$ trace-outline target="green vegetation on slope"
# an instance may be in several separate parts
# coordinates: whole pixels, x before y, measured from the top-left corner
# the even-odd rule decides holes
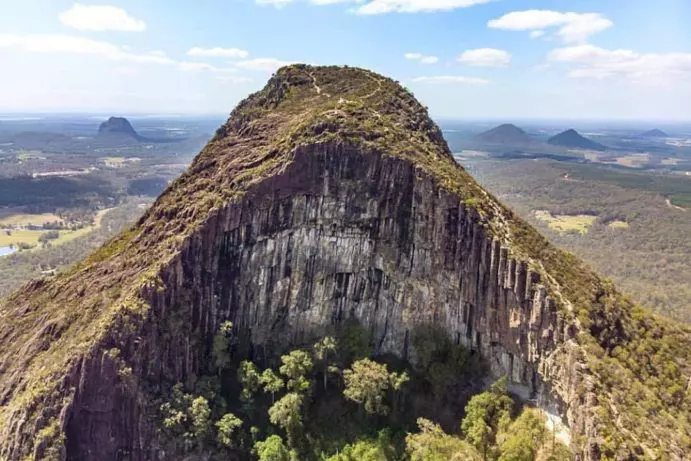
[[[574,179],[570,174],[572,166],[559,162],[511,161],[481,161],[468,161],[474,174],[486,188],[495,193],[523,217],[547,235],[552,242],[584,259],[600,273],[613,279],[617,287],[643,305],[674,319],[691,322],[691,242],[691,212],[686,212],[666,206],[664,198],[654,192],[628,188],[593,179]],[[594,215],[596,219],[586,235],[561,234],[544,225],[532,210],[544,210],[553,215]],[[599,171],[600,167],[588,164],[581,169]]]
[[[158,271],[180,252],[184,242],[215,210],[243,197],[254,186],[283,172],[301,147],[320,145],[341,146],[376,155],[393,156],[410,161],[420,176],[429,175],[443,188],[458,195],[494,236],[541,276],[549,292],[554,295],[566,323],[578,332],[587,365],[595,373],[599,402],[598,430],[603,434],[603,458],[638,456],[638,442],[647,449],[641,456],[654,457],[653,450],[689,449],[689,395],[678,391],[686,386],[689,374],[690,332],[633,306],[573,255],[560,251],[486,192],[453,159],[438,127],[429,119],[426,109],[396,82],[361,69],[296,65],[280,69],[264,89],[242,102],[195,161],[191,168],[167,190],[137,225],[108,244],[73,271],[44,286],[36,286],[14,295],[0,311],[4,321],[0,333],[7,345],[0,354],[13,381],[0,384],[0,389],[12,389],[12,399],[0,412],[0,432],[9,412],[24,410],[35,420],[39,401],[45,414],[57,413],[64,398],[58,386],[64,375],[108,333],[127,329],[134,332],[148,314],[150,306],[141,297],[141,287],[159,288]],[[47,319],[56,323],[53,334],[59,337],[46,348],[42,338],[31,340]],[[194,422],[208,413],[204,403],[195,399]],[[287,410],[300,402],[294,397],[282,403]],[[232,434],[235,419],[229,418],[223,426]],[[282,427],[295,427],[296,421],[288,419]],[[632,360],[642,350],[646,359]],[[651,425],[663,429],[653,432],[647,430]]]
[[[174,386],[170,398],[160,404],[160,423],[170,445],[181,457],[187,454],[221,460],[231,455],[261,460],[387,461],[482,460],[503,461],[570,460],[570,452],[546,429],[544,417],[538,410],[527,409],[522,412],[506,391],[506,379],[501,380],[468,401],[462,420],[453,420],[450,435],[435,421],[418,416],[420,398],[426,401],[428,383],[450,397],[458,399],[459,395],[446,389],[449,377],[443,374],[431,375],[429,371],[454,366],[452,362],[468,354],[462,347],[451,345],[442,332],[430,327],[415,333],[422,361],[418,367],[361,356],[363,348],[353,346],[353,338],[367,338],[367,332],[357,325],[351,324],[336,337],[325,337],[309,348],[289,351],[263,370],[253,362],[233,357],[236,341],[230,323],[226,321],[214,338],[214,359],[208,370],[209,374],[198,378],[193,389],[185,389],[181,383]],[[478,377],[478,363],[466,359],[454,378],[468,385]]]

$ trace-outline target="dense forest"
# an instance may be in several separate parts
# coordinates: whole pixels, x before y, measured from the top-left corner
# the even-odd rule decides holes
[[[446,460],[557,461],[570,459],[570,453],[554,431],[548,429],[540,410],[520,406],[507,391],[507,378],[502,378],[482,392],[472,394],[483,388],[483,363],[461,346],[452,344],[443,333],[432,326],[421,328],[412,335],[417,358],[414,366],[391,357],[373,357],[368,332],[355,323],[302,349],[289,350],[275,356],[241,347],[243,341],[235,334],[231,322],[224,322],[215,336],[207,374],[185,384],[179,383],[167,392],[170,397],[156,403],[160,418],[160,431],[176,451],[214,459],[258,459],[263,461],[316,460],[343,461],[375,461],[398,460],[429,461]],[[253,360],[235,360],[249,355]]]
[[[691,196],[691,180],[686,178],[662,178],[642,179],[642,174],[611,171],[592,165],[574,165],[561,162],[522,160],[511,161],[473,160],[463,162],[483,185],[556,244],[583,258],[604,276],[612,278],[618,287],[640,303],[673,318],[691,321],[691,233],[691,211],[667,201],[667,197],[659,193],[666,180],[665,190],[680,203],[684,203],[680,197]],[[585,233],[573,232],[557,232],[535,216],[539,209],[555,215],[579,215],[594,216],[594,222]],[[653,190],[645,189],[647,183]]]

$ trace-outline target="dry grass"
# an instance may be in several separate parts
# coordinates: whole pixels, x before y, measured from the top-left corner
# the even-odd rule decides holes
[[[543,210],[538,210],[534,213],[536,218],[548,224],[551,229],[563,234],[570,232],[577,232],[582,235],[587,234],[590,228],[598,217],[590,215],[553,215],[547,211]]]
[[[0,215],[0,228],[4,228],[18,226],[27,226],[31,225],[38,226],[53,222],[63,222],[62,218],[52,213],[36,214],[25,214],[22,213],[18,214],[14,214],[6,216]]]
[[[616,221],[609,222],[608,227],[615,229],[626,229],[630,227],[628,223],[624,221],[614,220]]]

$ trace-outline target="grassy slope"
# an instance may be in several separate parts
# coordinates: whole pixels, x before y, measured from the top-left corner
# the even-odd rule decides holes
[[[250,187],[282,171],[297,146],[318,143],[345,143],[369,151],[400,157],[438,178],[440,185],[458,194],[469,205],[477,209],[491,233],[508,245],[517,257],[525,258],[549,280],[551,291],[561,294],[566,316],[576,316],[585,332],[580,338],[590,352],[591,365],[600,375],[604,432],[615,448],[631,442],[626,432],[651,447],[688,444],[688,396],[669,389],[684,385],[689,372],[690,332],[634,307],[572,255],[556,250],[543,237],[491,197],[453,160],[437,126],[429,119],[425,108],[397,83],[367,71],[349,68],[293,66],[280,70],[265,89],[242,102],[195,161],[191,168],[168,189],[137,225],[99,250],[71,273],[45,285],[27,288],[13,295],[0,310],[0,362],[5,362],[6,377],[0,378],[0,392],[11,396],[8,405],[0,409],[0,435],[9,412],[25,407],[32,414],[47,395],[59,393],[58,383],[63,374],[123,317],[135,323],[147,315],[147,307],[138,296],[140,286],[157,283],[158,269],[179,251],[185,238],[191,234],[213,210],[241,197]],[[52,322],[59,333],[47,349],[40,346],[44,337],[35,333]],[[677,420],[678,429],[660,434],[646,434],[644,420],[663,428]],[[608,395],[617,392],[619,419],[607,417],[613,410]],[[642,352],[648,360],[633,358]]]

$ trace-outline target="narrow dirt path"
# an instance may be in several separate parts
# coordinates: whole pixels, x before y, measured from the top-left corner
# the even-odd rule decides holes
[[[311,78],[313,82],[313,86],[317,94],[320,95],[322,94],[322,90],[320,86],[317,84],[317,80],[315,76],[314,76],[312,72],[308,72],[308,74]],[[330,97],[330,95],[326,93],[323,94],[327,97]]]
[[[369,75],[368,76],[369,78],[376,82],[378,86],[377,87],[374,91],[367,95],[362,97],[363,100],[368,99],[372,97],[382,90],[382,84],[381,80],[376,78]]]
[[[684,208],[673,204],[670,199],[666,199],[666,203],[669,208],[674,209],[685,212],[688,210]]]

